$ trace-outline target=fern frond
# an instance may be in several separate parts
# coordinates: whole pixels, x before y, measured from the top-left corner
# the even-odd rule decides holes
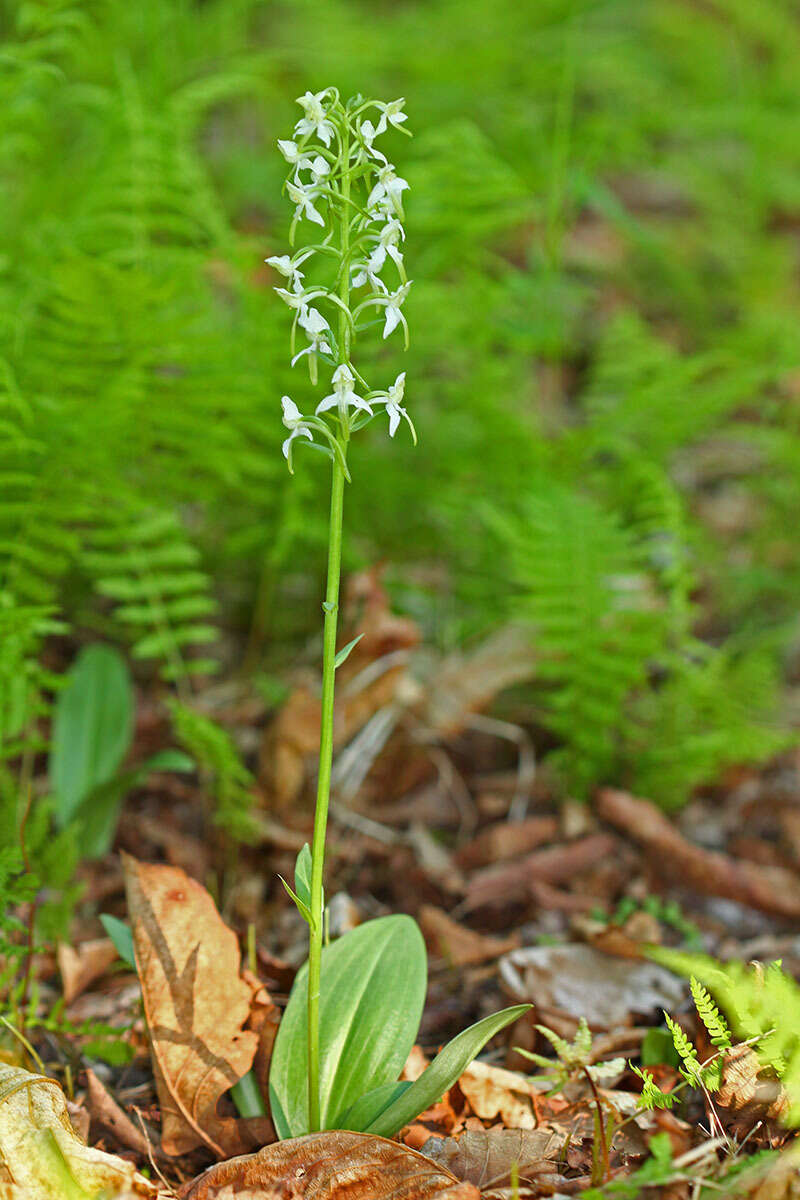
[[[635,539],[614,517],[595,502],[573,490],[555,486],[529,500],[521,518],[491,521],[509,547],[518,595],[512,602],[513,615],[533,621],[537,648],[541,651],[540,679],[551,687],[542,697],[543,721],[564,741],[564,749],[555,756],[571,787],[583,796],[592,784],[610,773],[618,752],[615,735],[620,725],[620,715],[631,692],[645,683],[648,663],[664,636]]]
[[[242,762],[238,751],[229,734],[209,717],[178,701],[171,700],[169,706],[177,738],[183,747],[195,758],[213,798],[215,820],[231,837],[243,841],[252,836],[253,777]]]
[[[685,1032],[665,1011],[664,1016],[673,1041],[674,1047],[682,1062],[682,1073],[688,1082],[697,1084],[701,1080],[702,1074],[697,1052]]]
[[[132,652],[135,658],[159,660],[162,677],[175,682],[193,674],[206,674],[217,669],[214,657],[192,657],[192,652],[206,648],[217,639],[217,630],[207,619],[216,610],[207,575],[200,569],[200,556],[178,518],[170,511],[149,511],[133,504],[109,516],[107,525],[94,528],[89,535],[91,548],[84,551],[80,562],[93,576],[98,593],[115,602],[114,614],[133,638]]]
[[[706,988],[692,975],[690,982],[690,989],[698,1013],[708,1033],[712,1045],[725,1049],[731,1046],[730,1032],[726,1023]]]

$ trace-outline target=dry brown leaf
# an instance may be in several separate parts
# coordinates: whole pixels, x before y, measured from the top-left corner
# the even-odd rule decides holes
[[[208,892],[178,868],[144,864],[124,855],[126,891],[163,1124],[161,1146],[167,1155],[181,1155],[203,1145],[222,1158],[248,1150],[275,1137],[267,1119],[244,1120],[218,1112],[219,1100],[252,1066],[260,1037],[244,1027],[250,1015],[252,989],[240,976],[240,951],[235,934],[224,924]]]
[[[740,1044],[724,1051],[722,1059],[722,1078],[714,1099],[718,1104],[735,1112],[745,1112],[755,1120],[764,1118],[781,1119],[788,1107],[788,1098],[779,1081],[762,1076],[762,1066],[758,1056],[750,1045]]]
[[[481,934],[456,922],[443,910],[431,905],[424,905],[419,912],[419,923],[426,940],[433,950],[455,966],[475,965],[496,959],[519,945],[519,935],[512,935],[506,938],[499,938]]]
[[[125,1196],[156,1196],[157,1189],[136,1172],[133,1165],[117,1157],[86,1146],[77,1136],[69,1120],[65,1096],[57,1082],[42,1075],[35,1075],[21,1068],[0,1063],[0,1200],[58,1200],[75,1195],[75,1183],[93,1197],[102,1190],[109,1198]]]
[[[79,996],[114,963],[120,958],[111,938],[100,938],[84,942],[77,949],[65,944],[59,944],[57,951],[57,959],[63,986],[64,1001],[68,1005]]]
[[[405,1200],[479,1200],[479,1191],[472,1184],[459,1181],[450,1171],[418,1153],[393,1141],[366,1134],[347,1132],[327,1132],[285,1141],[265,1148],[257,1153],[215,1165],[199,1177],[183,1193],[184,1200],[243,1200],[246,1195],[254,1200]]]
[[[114,1137],[118,1144],[132,1150],[146,1159],[150,1156],[152,1150],[144,1134],[117,1103],[91,1069],[87,1069],[87,1104],[91,1121]]]
[[[593,1029],[615,1029],[631,1023],[631,1014],[672,1009],[683,1000],[686,990],[684,982],[655,963],[616,958],[601,953],[592,947],[578,944],[530,947],[514,951],[500,961],[500,975],[509,994],[517,1002],[529,1002],[536,1006],[540,1023],[550,1024],[556,1013],[568,1014],[575,1022],[583,1015]]]
[[[538,1122],[533,1103],[541,1094],[523,1075],[476,1060],[465,1071],[459,1079],[459,1087],[476,1116],[484,1120],[501,1119],[506,1129],[523,1130],[533,1130]]]
[[[548,1128],[530,1130],[465,1131],[459,1138],[431,1138],[422,1149],[425,1155],[448,1169],[459,1179],[473,1184],[480,1189],[497,1188],[509,1184],[512,1165],[517,1164],[519,1182],[528,1183],[536,1176],[553,1170],[554,1162],[563,1148],[564,1134]]]

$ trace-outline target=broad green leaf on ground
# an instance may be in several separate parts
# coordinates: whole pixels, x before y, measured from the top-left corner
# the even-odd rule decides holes
[[[416,923],[406,915],[392,915],[365,923],[323,950],[320,1013],[321,1045],[321,1117],[324,1128],[336,1128],[345,1114],[365,1093],[386,1084],[395,1084],[417,1035],[426,992],[427,964],[424,943]],[[281,1137],[300,1136],[308,1131],[306,1016],[307,966],[298,974],[275,1042],[270,1079],[270,1096],[274,1121]]]
[[[492,1037],[530,1009],[531,1005],[518,1005],[498,1012],[474,1024],[457,1036],[443,1049],[415,1082],[370,1124],[368,1132],[390,1137],[395,1135],[401,1128],[440,1099],[458,1079],[464,1070]]]
[[[109,782],[117,772],[130,746],[133,726],[133,690],[127,666],[121,654],[109,646],[98,644],[83,649],[69,673],[67,684],[59,694],[55,709],[50,758],[50,781],[55,797],[55,814],[60,827],[66,826],[75,816],[82,803],[93,790]]]
[[[166,1154],[181,1155],[203,1145],[221,1159],[248,1150],[273,1138],[272,1124],[266,1119],[242,1120],[218,1113],[219,1099],[247,1074],[253,1064],[258,1042],[257,1034],[244,1028],[250,1014],[252,989],[240,976],[241,956],[236,936],[223,922],[208,892],[178,868],[144,864],[124,855],[125,882],[135,950],[163,1124],[162,1147]]]
[[[112,845],[123,801],[128,792],[143,784],[149,774],[154,771],[188,772],[196,768],[193,760],[183,752],[172,748],[157,753],[143,763],[114,775],[111,779],[90,791],[74,814],[81,827],[81,848],[85,857],[96,858],[108,852]]]
[[[478,1200],[479,1192],[473,1184],[461,1182],[447,1169],[406,1147],[379,1137],[353,1132],[334,1131],[309,1135],[269,1146],[256,1153],[213,1166],[196,1180],[184,1193],[184,1200],[216,1200],[242,1194],[267,1197],[290,1196],[295,1200],[338,1200],[345,1195],[380,1200]]]
[[[130,926],[118,918],[110,914],[100,914],[100,920],[108,936],[113,943],[121,959],[135,970],[136,964],[132,932]]]
[[[159,1190],[136,1172],[132,1163],[87,1146],[75,1134],[69,1119],[65,1097],[57,1081],[0,1062],[0,1197],[4,1200],[93,1200],[101,1194],[111,1200],[115,1197],[157,1196]]]

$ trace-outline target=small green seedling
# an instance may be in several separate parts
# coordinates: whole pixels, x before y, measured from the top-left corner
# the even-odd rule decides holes
[[[403,192],[409,187],[375,143],[390,128],[406,133],[403,99],[386,103],[354,97],[343,104],[335,87],[299,98],[303,113],[291,138],[277,142],[291,168],[285,189],[295,209],[290,232],[291,247],[300,224],[319,227],[318,240],[267,261],[287,282],[275,290],[293,313],[291,344],[292,364],[307,358],[311,384],[317,386],[321,368],[330,376],[330,388],[307,416],[288,395],[282,398],[283,423],[290,432],[282,447],[291,472],[296,443],[327,455],[332,465],[327,587],[324,603],[323,675],[318,783],[313,843],[299,854],[293,886],[283,883],[309,927],[309,960],[296,979],[275,1043],[270,1078],[270,1100],[274,1124],[282,1139],[324,1129],[341,1128],[390,1136],[438,1099],[494,1034],[528,1009],[518,1005],[482,1020],[455,1038],[413,1084],[397,1078],[416,1038],[426,992],[427,964],[424,942],[416,924],[404,915],[371,920],[324,948],[323,870],[332,767],[335,672],[358,642],[358,637],[336,652],[345,481],[349,482],[348,447],[352,435],[383,413],[391,438],[404,420],[416,442],[415,428],[404,406],[405,372],[386,389],[371,389],[351,357],[358,334],[382,323],[383,340],[402,328],[407,346],[409,330],[402,308],[411,287],[404,266]],[[298,333],[307,343],[297,350]]]
[[[81,850],[85,857],[99,857],[110,849],[124,796],[154,771],[191,771],[195,765],[188,756],[177,750],[162,751],[141,764],[126,769],[122,766],[132,743],[134,706],[133,687],[124,658],[110,646],[98,644],[82,649],[68,674],[66,685],[59,693],[55,708],[49,764],[50,783],[55,796],[54,815],[57,826],[62,829],[75,824],[80,828]]]

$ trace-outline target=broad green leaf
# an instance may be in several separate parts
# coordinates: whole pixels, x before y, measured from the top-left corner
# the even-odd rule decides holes
[[[297,855],[295,867],[295,890],[299,898],[306,907],[310,907],[311,901],[311,883],[312,861],[310,846],[307,842]]]
[[[519,1005],[508,1008],[481,1020],[458,1035],[443,1049],[418,1079],[392,1104],[377,1117],[364,1131],[386,1137],[392,1137],[405,1125],[440,1099],[458,1079],[469,1064],[493,1036],[530,1009],[531,1005]]]
[[[259,1088],[254,1071],[252,1069],[231,1088],[231,1097],[240,1116],[247,1118],[266,1116],[264,1101]]]
[[[193,770],[195,765],[192,759],[181,751],[172,748],[157,753],[143,763],[119,774],[106,783],[92,790],[80,806],[74,818],[81,825],[81,848],[84,858],[95,858],[107,853],[113,842],[123,801],[130,790],[141,785],[152,771],[166,771],[185,772]]]
[[[334,1127],[341,1130],[363,1131],[412,1086],[412,1081],[402,1081],[383,1085],[368,1092],[358,1100],[343,1114],[334,1119]]]
[[[133,723],[133,690],[127,666],[122,656],[111,647],[97,643],[81,651],[56,702],[49,767],[51,784],[55,797],[55,816],[58,825],[63,828],[70,822],[91,792],[112,780],[130,747]]]
[[[359,926],[323,950],[320,1010],[321,1061],[320,1068],[322,1128],[328,1128],[337,1115],[345,1112],[367,1092],[388,1083],[395,1083],[417,1035],[426,992],[427,962],[423,939],[415,922],[409,916],[395,915],[379,918]],[[298,1136],[309,1132],[307,1094],[307,1001],[308,979],[306,964],[298,975],[276,1037],[270,1077],[273,1112],[279,1107],[285,1118],[285,1136]]]
[[[107,914],[100,914],[100,920],[108,936],[113,943],[120,957],[136,971],[136,966],[132,931],[129,925],[113,915]]]
[[[360,641],[364,635],[363,633],[353,639],[347,644],[339,650],[335,657],[334,664],[335,668],[340,667],[347,659],[354,648]]]

